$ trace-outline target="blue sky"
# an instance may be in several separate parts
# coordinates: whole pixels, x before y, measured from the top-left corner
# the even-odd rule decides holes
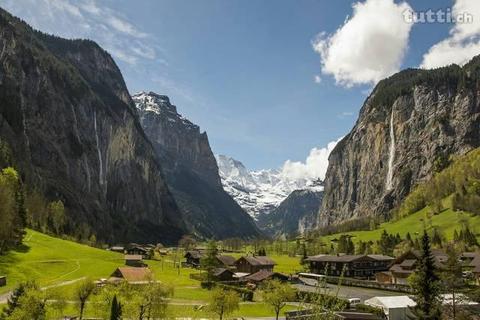
[[[23,18],[37,28],[66,37],[93,38],[112,53],[120,67],[131,93],[145,89],[168,95],[181,113],[207,131],[214,152],[229,155],[241,161],[251,169],[280,167],[287,160],[304,162],[313,147],[320,148],[346,134],[354,125],[358,112],[376,80],[358,80],[362,70],[355,69],[351,74],[339,76],[339,61],[334,58],[335,35],[355,13],[351,1],[275,0],[250,1],[246,0],[147,0],[139,1],[115,0],[97,1],[37,0],[0,0],[0,6]],[[402,51],[400,59],[389,70],[422,65],[427,67],[436,66],[449,59],[434,51],[428,61],[424,56],[432,47],[449,38],[455,25],[438,23],[418,24],[402,29],[408,40],[399,40],[398,49],[388,40],[368,48],[369,56],[356,57],[360,69],[364,63],[384,59],[385,49]],[[445,0],[394,2],[390,0],[368,0],[374,5],[376,1],[392,2],[391,6],[409,5],[414,11],[449,8],[466,0],[449,1]],[[322,45],[324,56],[313,49],[312,42]],[[365,33],[382,32],[380,27],[376,31],[366,26]],[[466,50],[459,44],[454,50]],[[319,84],[314,81],[317,75],[321,79]],[[355,52],[356,48],[351,46],[347,51]],[[316,36],[324,31],[321,41]]]

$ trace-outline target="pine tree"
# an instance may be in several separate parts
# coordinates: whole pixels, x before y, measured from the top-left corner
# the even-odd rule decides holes
[[[110,320],[120,320],[122,315],[122,306],[120,302],[117,299],[116,295],[115,295],[112,300],[111,309]]]
[[[217,257],[218,253],[218,250],[217,245],[215,241],[210,241],[207,246],[207,249],[206,256],[200,260],[201,268],[204,269],[207,273],[208,281],[212,281],[213,279],[213,273],[215,268],[219,266],[219,262]]]
[[[437,320],[441,319],[440,280],[437,274],[434,259],[431,252],[430,238],[425,230],[424,232],[421,245],[421,255],[418,269],[411,279],[410,283],[414,293],[414,301],[416,302],[416,306],[412,308],[412,312],[417,319],[428,320]]]

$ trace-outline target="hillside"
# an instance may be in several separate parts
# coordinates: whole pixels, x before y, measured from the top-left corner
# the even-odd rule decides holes
[[[425,208],[417,212],[408,216],[395,221],[386,222],[379,225],[375,230],[367,231],[357,231],[334,234],[321,238],[327,243],[343,234],[347,234],[353,236],[352,240],[355,243],[359,241],[374,241],[379,240],[384,229],[390,234],[394,234],[399,233],[403,239],[408,232],[414,238],[423,232],[424,224],[428,229],[437,228],[449,240],[453,240],[453,234],[455,230],[459,231],[463,223],[468,223],[470,229],[474,231],[478,239],[480,239],[480,217],[467,212],[455,212],[449,208],[437,215],[432,215],[430,220],[426,218],[429,214],[430,208]]]
[[[378,240],[384,229],[391,234],[399,233],[402,238],[409,232],[412,236],[423,231],[424,226],[429,230],[435,228],[449,240],[453,239],[453,234],[455,230],[459,231],[463,225],[468,225],[478,238],[480,237],[480,217],[479,213],[480,183],[480,147],[464,155],[451,158],[446,161],[447,167],[433,175],[431,179],[417,186],[393,212],[393,217],[391,221],[380,224],[376,230],[368,231],[346,232],[354,237],[354,241],[361,241]],[[341,233],[328,236],[328,240],[338,237]]]
[[[116,267],[124,263],[122,254],[94,248],[74,242],[56,238],[31,230],[27,230],[27,234],[24,241],[24,245],[16,251],[11,251],[7,254],[0,257],[0,275],[7,275],[7,287],[0,287],[0,293],[11,290],[19,282],[30,280],[34,280],[38,282],[41,287],[56,285],[66,281],[75,280],[83,277],[88,276],[94,279],[99,278],[108,277]]]
[[[359,117],[353,129],[336,146],[329,157],[329,164],[325,179],[325,191],[319,221],[322,226],[334,225],[355,218],[384,217],[388,218],[390,210],[399,205],[417,184],[428,181],[436,171],[443,168],[450,156],[462,155],[480,146],[480,106],[478,95],[480,80],[480,57],[475,57],[463,67],[455,65],[437,69],[427,70],[407,69],[379,82],[360,110]]]

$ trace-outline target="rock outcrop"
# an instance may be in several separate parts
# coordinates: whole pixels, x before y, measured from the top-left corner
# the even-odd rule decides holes
[[[280,204],[277,208],[267,214],[259,215],[257,225],[269,235],[275,238],[282,238],[284,239],[303,234],[307,231],[314,229],[316,226],[316,218],[322,202],[323,191],[305,190],[295,190],[284,200]]]
[[[159,160],[162,164],[167,182],[175,199],[183,213],[189,231],[202,238],[214,238],[218,239],[238,237],[243,238],[250,238],[257,237],[260,233],[251,217],[222,188],[217,163],[210,147],[206,132],[200,132],[200,128],[179,114],[167,96],[149,92],[143,92],[133,96],[140,118],[143,129],[153,145]]]
[[[455,65],[435,70],[406,70],[380,82],[367,99],[361,110],[359,118],[353,129],[336,147],[331,154],[325,181],[325,192],[319,219],[320,225],[328,225],[355,218],[383,215],[388,217],[389,211],[400,203],[416,184],[430,178],[433,173],[446,165],[450,156],[463,154],[480,145],[480,111],[479,98],[480,58],[476,57],[463,68]]]
[[[69,221],[67,232],[73,234],[81,227],[85,233],[96,235],[97,239],[110,242],[132,241],[143,242],[175,242],[186,230],[185,219],[171,195],[162,173],[155,151],[142,130],[135,107],[128,92],[121,74],[111,56],[94,42],[83,40],[67,40],[36,32],[23,22],[0,8],[0,137],[9,143],[20,171],[30,187],[40,190],[50,199],[60,199],[65,202]]]

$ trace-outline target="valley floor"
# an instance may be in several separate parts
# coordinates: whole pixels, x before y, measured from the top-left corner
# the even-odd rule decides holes
[[[74,300],[74,290],[77,282],[86,277],[96,280],[102,278],[108,278],[117,267],[124,265],[124,258],[122,254],[94,248],[74,242],[58,239],[29,229],[23,245],[19,250],[11,252],[4,256],[0,256],[0,275],[7,275],[7,286],[0,287],[0,304],[5,303],[11,290],[20,282],[34,280],[44,289],[56,294],[62,295],[68,302],[65,314],[76,314],[77,306]],[[147,263],[154,273],[156,279],[164,283],[174,285],[174,295],[169,304],[169,312],[172,317],[184,317],[199,318],[212,317],[200,307],[206,305],[210,294],[208,290],[201,288],[199,282],[190,278],[191,273],[198,273],[198,270],[189,268],[174,269],[174,260],[183,259],[183,254],[172,253],[159,260],[148,260]],[[270,307],[261,302],[243,302],[232,317],[250,317],[255,318],[264,317],[271,318],[274,314]],[[278,270],[282,272],[291,273],[299,270],[298,258],[283,256],[272,256],[279,263]],[[96,313],[94,306],[87,305],[86,315],[95,317]],[[299,308],[296,304],[290,304],[283,311],[295,310]]]

